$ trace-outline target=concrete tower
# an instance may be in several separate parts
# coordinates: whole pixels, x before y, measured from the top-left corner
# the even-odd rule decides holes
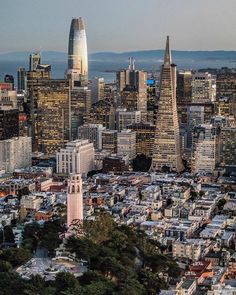
[[[81,80],[87,80],[88,78],[88,59],[87,46],[87,42],[84,19],[81,17],[77,18],[73,18],[71,22],[70,32],[69,36],[68,57],[68,71],[73,70],[72,73],[76,71],[77,75],[79,75]]]
[[[68,183],[67,204],[67,226],[69,227],[72,223],[73,220],[78,220],[82,221],[83,219],[83,204],[82,183],[82,179],[80,174],[72,174]]]
[[[172,64],[170,48],[169,47],[169,37],[167,37],[165,54],[164,63],[162,67],[160,87],[160,92],[159,105],[157,117],[155,136],[153,156],[152,163],[152,171],[161,170],[163,166],[167,166],[172,170],[179,172],[183,170],[183,166],[181,157],[180,144],[179,124],[178,121],[176,101],[176,65]]]

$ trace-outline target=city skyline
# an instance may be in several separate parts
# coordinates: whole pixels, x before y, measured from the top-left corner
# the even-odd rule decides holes
[[[20,8],[12,2],[1,4],[2,15],[0,21],[1,28],[0,37],[3,42],[0,52],[21,51],[45,51],[49,50],[66,51],[68,35],[68,25],[73,17],[83,16],[87,25],[88,45],[89,52],[110,51],[120,52],[132,50],[139,50],[158,49],[162,48],[162,40],[169,34],[173,40],[173,49],[180,50],[236,50],[236,42],[232,31],[234,15],[236,4],[234,0],[227,0],[227,6],[223,0],[195,1],[182,0],[178,1],[149,0],[148,5],[139,0],[135,1],[129,0],[121,0],[118,4],[113,1],[102,0],[98,3],[89,1],[84,2],[71,0],[69,4],[65,0],[51,1],[46,6],[46,1],[33,1],[23,0]],[[20,36],[21,42],[14,42]],[[219,22],[223,15],[223,21]]]

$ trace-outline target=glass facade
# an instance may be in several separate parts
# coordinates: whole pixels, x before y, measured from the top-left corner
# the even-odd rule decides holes
[[[81,79],[87,79],[88,75],[88,60],[87,45],[87,41],[84,21],[83,18],[79,17],[81,18],[76,18],[72,19],[70,30],[69,38],[68,55],[68,69],[71,69],[78,70],[79,74],[81,75]]]

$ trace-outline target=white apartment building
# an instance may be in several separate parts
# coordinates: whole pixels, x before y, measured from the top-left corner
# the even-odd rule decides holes
[[[0,141],[0,170],[3,170],[7,173],[12,173],[16,169],[26,168],[31,166],[32,162],[32,148],[31,137],[16,137],[9,139]]]
[[[116,127],[118,131],[120,131],[127,128],[128,125],[136,123],[140,123],[141,121],[141,111],[127,111],[127,109],[117,109],[116,116]]]
[[[200,259],[201,255],[201,245],[198,241],[190,240],[182,241],[179,239],[175,241],[174,242],[172,248],[173,257],[175,258],[179,258],[188,259],[192,261],[197,261]]]
[[[128,155],[130,160],[134,159],[136,156],[136,132],[128,129],[127,130],[123,130],[117,134],[117,154],[120,155]]]
[[[78,174],[87,175],[88,172],[94,169],[94,148],[93,143],[90,143],[89,140],[79,140],[79,139],[67,143],[65,148],[60,149],[60,150],[57,154],[57,173],[67,174],[68,175],[72,173],[74,174]]]
[[[39,197],[35,195],[24,195],[26,196],[22,196],[20,203],[21,207],[23,207],[29,210],[33,210],[38,211],[40,209],[41,205],[43,202],[43,198]]]

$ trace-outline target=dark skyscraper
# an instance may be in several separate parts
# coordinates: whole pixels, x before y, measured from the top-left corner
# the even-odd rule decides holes
[[[20,91],[26,90],[26,86],[27,76],[25,68],[19,68],[17,71],[17,90]]]
[[[29,62],[29,71],[35,71],[37,67],[37,66],[41,64],[41,57],[40,53],[32,53],[31,55],[30,53]]]
[[[19,113],[17,109],[10,109],[12,108],[2,106],[0,109],[0,140],[4,140],[9,139],[13,137],[18,137],[19,135]]]
[[[180,136],[177,112],[176,99],[176,66],[172,63],[171,59],[171,55],[169,47],[169,37],[167,37],[165,54],[164,63],[162,67],[160,86],[160,92],[159,105],[157,117],[154,147],[152,165],[152,171],[161,170],[163,166],[168,166],[171,170],[175,170],[179,172],[183,170],[183,166],[181,157],[180,144]]]
[[[11,75],[7,75],[9,74],[5,75],[4,80],[5,83],[11,83],[12,85],[12,89],[14,89],[14,77]]]
[[[84,21],[82,17],[77,18],[73,18],[71,22],[70,32],[69,36],[68,57],[68,71],[72,76],[72,80],[83,81],[87,81],[88,77],[88,60],[87,45],[87,41]],[[81,86],[79,85],[74,85],[77,86]]]

